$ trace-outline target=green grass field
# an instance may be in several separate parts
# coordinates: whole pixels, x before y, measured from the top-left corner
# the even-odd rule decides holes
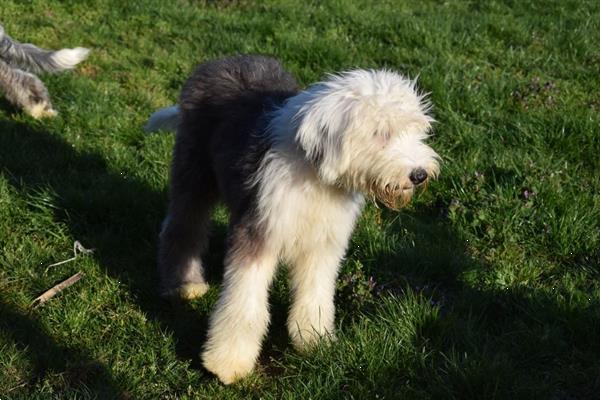
[[[451,399],[598,399],[600,385],[600,3],[591,1],[385,1],[277,2],[154,0],[112,1],[0,0],[0,21],[12,38],[50,48],[85,46],[93,50],[89,59],[71,73],[44,77],[60,116],[36,122],[0,99],[0,398],[241,399]],[[441,177],[400,214],[369,205],[358,225],[341,272],[337,297],[338,341],[301,356],[291,349],[284,324],[289,303],[284,270],[271,290],[272,324],[255,374],[227,388],[201,368],[198,356],[204,339],[208,315],[219,293],[220,273],[209,276],[213,288],[203,299],[175,305],[158,299],[155,260],[158,230],[166,208],[168,172],[173,135],[144,135],[141,128],[152,111],[175,102],[182,83],[198,62],[233,53],[273,54],[307,86],[329,72],[353,68],[392,68],[419,79],[419,87],[431,94],[436,122],[432,145],[443,158]],[[221,209],[214,217],[213,240],[206,259],[218,272],[222,267],[227,214]],[[86,277],[39,308],[30,308],[33,298],[80,270]],[[95,252],[64,265],[47,266],[70,257],[75,239]]]

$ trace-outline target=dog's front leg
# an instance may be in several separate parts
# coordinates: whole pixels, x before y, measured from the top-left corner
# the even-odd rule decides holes
[[[239,249],[233,249],[227,254],[223,288],[215,309],[211,317],[207,341],[202,355],[203,365],[217,376],[224,384],[229,384],[245,376],[252,371],[260,351],[261,345],[269,324],[268,291],[276,269],[277,261],[276,254],[263,250],[256,254],[250,255]]]
[[[316,342],[319,338],[333,336],[335,313],[334,301],[335,283],[340,263],[346,248],[340,244],[330,244],[315,247],[300,254],[290,265],[289,274],[290,284],[293,298],[287,325],[293,345],[299,350],[303,350]]]

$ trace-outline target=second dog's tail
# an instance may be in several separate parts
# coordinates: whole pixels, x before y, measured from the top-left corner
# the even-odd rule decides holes
[[[146,133],[151,133],[163,130],[164,131],[176,131],[178,126],[180,122],[181,115],[179,106],[175,105],[173,106],[161,109],[152,114],[144,128]]]
[[[87,57],[89,53],[89,49],[79,47],[71,49],[62,49],[57,51],[41,49],[32,44],[22,44],[5,34],[3,27],[0,24],[0,57],[10,65],[37,73],[42,72],[57,72],[73,68]]]

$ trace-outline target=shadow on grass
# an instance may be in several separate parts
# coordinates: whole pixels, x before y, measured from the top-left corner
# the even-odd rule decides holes
[[[26,355],[32,367],[32,373],[28,381],[21,383],[25,386],[33,387],[49,374],[58,374],[60,379],[54,379],[55,390],[60,391],[85,385],[101,398],[119,398],[125,394],[123,390],[113,378],[106,366],[86,353],[85,349],[78,349],[70,348],[56,342],[35,319],[0,298],[0,331],[16,344],[19,349]],[[2,393],[9,396],[19,393],[19,388],[15,388],[14,393]]]
[[[593,398],[600,390],[600,365],[597,360],[600,349],[600,308],[597,299],[570,298],[571,292],[550,292],[532,285],[519,287],[512,284],[498,290],[498,282],[490,282],[500,268],[470,254],[466,244],[452,228],[443,204],[395,214],[386,210],[381,211],[382,221],[393,221],[387,228],[387,236],[396,238],[396,246],[384,246],[369,253],[361,251],[359,247],[368,246],[367,238],[355,237],[354,243],[358,248],[351,257],[364,261],[365,276],[372,276],[380,285],[373,290],[402,296],[408,291],[421,294],[440,310],[438,319],[425,319],[419,326],[414,347],[428,353],[427,362],[417,367],[415,376],[399,368],[382,369],[372,384],[372,392],[388,397],[410,380],[414,395],[426,393],[434,398],[545,398],[560,399]]]
[[[40,189],[50,190],[56,194],[56,218],[68,227],[73,238],[81,241],[84,245],[95,249],[94,256],[109,276],[127,284],[138,306],[151,318],[156,320],[175,336],[177,356],[185,360],[189,360],[194,367],[200,368],[198,357],[207,327],[207,316],[185,303],[170,304],[157,296],[158,277],[156,271],[156,240],[167,202],[167,194],[157,191],[119,171],[110,171],[102,157],[91,152],[79,152],[55,135],[36,126],[10,121],[0,121],[0,169],[16,189],[25,195]],[[224,226],[218,225],[214,230],[208,263],[222,265]],[[20,337],[23,324],[6,327],[13,330],[13,336]],[[217,267],[217,271],[209,273],[209,282],[214,283],[221,267]],[[38,336],[43,337],[44,333],[39,331]]]
[[[505,395],[570,396],[584,397],[599,390],[600,379],[593,377],[595,357],[600,350],[592,336],[600,334],[598,313],[569,303],[545,292],[526,289],[492,290],[472,279],[467,284],[465,274],[482,272],[483,277],[493,267],[471,256],[445,217],[442,206],[397,214],[382,211],[383,221],[394,220],[388,232],[407,242],[373,250],[369,254],[352,249],[347,257],[360,261],[376,281],[385,283],[383,291],[410,290],[424,293],[441,307],[440,318],[421,326],[420,341],[433,355],[413,380],[426,393],[440,397],[501,397]],[[166,193],[158,192],[118,171],[111,171],[100,155],[89,152],[77,152],[67,143],[52,134],[36,127],[3,120],[0,124],[0,166],[17,189],[25,193],[40,188],[51,188],[59,198],[57,217],[69,227],[72,237],[97,250],[94,256],[110,276],[128,284],[140,308],[174,335],[179,357],[199,368],[198,355],[206,333],[207,316],[185,304],[171,306],[156,297],[157,276],[155,265],[156,239],[167,201]],[[16,322],[3,327],[15,338],[20,338],[27,329],[34,342],[47,343],[48,348],[63,351],[32,319],[4,305]],[[213,284],[220,279],[225,227],[219,224],[214,230],[207,263],[213,269],[208,278]],[[285,346],[285,313],[282,307],[275,307],[271,332],[263,354],[275,354]],[[385,387],[387,393],[404,384],[404,371],[392,368],[379,372],[373,386],[374,393]],[[51,365],[67,371],[68,365],[30,354],[34,363]],[[102,366],[93,379],[111,383],[110,374]],[[369,238],[354,237],[353,244],[369,247]],[[91,362],[85,352],[72,352],[70,357]]]

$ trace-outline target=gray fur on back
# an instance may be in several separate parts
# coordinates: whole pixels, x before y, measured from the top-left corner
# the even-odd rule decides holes
[[[32,44],[23,44],[13,39],[5,33],[4,28],[0,24],[0,59],[2,59],[14,68],[20,68],[34,73],[47,72],[53,73],[66,69],[55,62],[52,57],[55,51],[42,49]]]
[[[34,74],[41,72],[58,72],[72,68],[87,57],[89,50],[81,47],[70,49],[62,49],[57,51],[45,50],[30,44],[22,44],[7,35],[2,25],[0,25],[0,89],[9,101],[35,118],[55,116],[56,112],[52,107],[51,101],[47,90],[41,80]]]
[[[231,207],[234,215],[238,205],[246,202],[246,179],[255,171],[261,158],[270,145],[266,127],[269,111],[282,106],[285,100],[297,93],[297,82],[281,65],[277,60],[262,56],[241,55],[229,57],[201,64],[184,85],[179,104],[182,111],[182,120],[179,131],[179,142],[184,141],[186,146],[180,146],[183,152],[193,152],[197,158],[204,157],[199,163],[205,165],[221,184],[219,190],[224,201]]]
[[[271,145],[267,129],[269,112],[283,105],[286,99],[296,94],[298,89],[295,79],[276,60],[267,57],[242,55],[225,58],[201,64],[184,85],[180,98],[181,120],[178,128],[171,173],[169,215],[163,227],[159,255],[159,270],[161,277],[161,293],[168,293],[183,282],[203,282],[198,267],[190,267],[189,260],[199,256],[206,244],[207,228],[210,212],[218,198],[222,200],[231,211],[231,228],[228,239],[246,247],[245,251],[250,254],[253,248],[262,245],[256,218],[256,190],[248,185],[248,179],[258,168],[260,162]],[[245,240],[234,240],[241,236]]]
[[[34,75],[16,68],[12,68],[0,59],[0,88],[2,88],[7,99],[14,104],[26,106],[31,104],[44,103],[51,109],[51,105],[47,89],[41,81]]]

